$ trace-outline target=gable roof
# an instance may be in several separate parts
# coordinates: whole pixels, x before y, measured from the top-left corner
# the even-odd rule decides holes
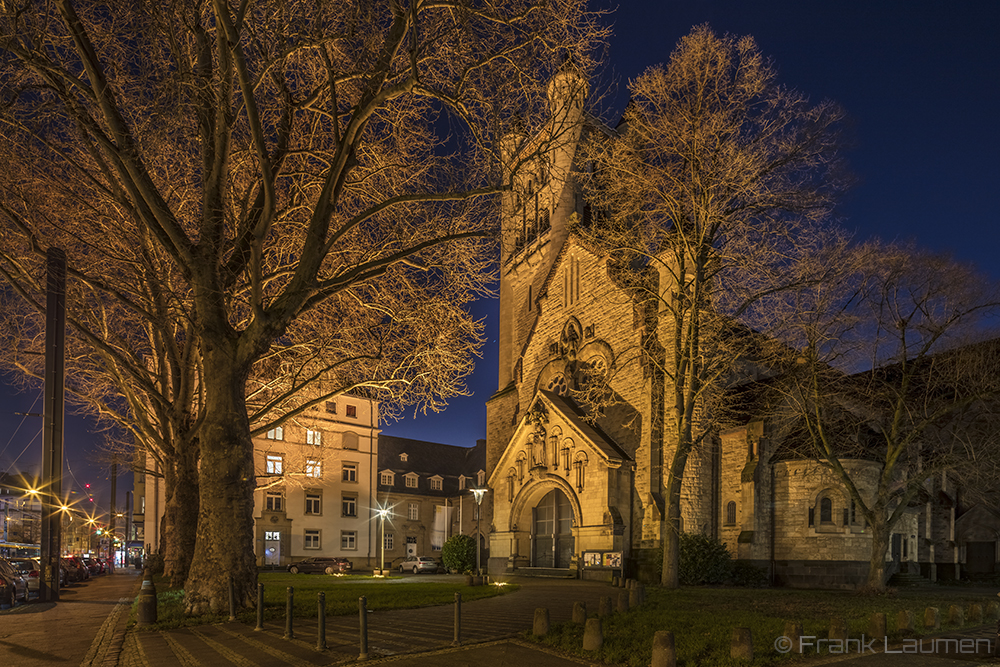
[[[585,413],[571,399],[546,390],[539,390],[538,395],[551,408],[557,412],[567,424],[595,447],[607,460],[624,462],[632,460],[623,448],[597,426],[589,423],[585,420]]]

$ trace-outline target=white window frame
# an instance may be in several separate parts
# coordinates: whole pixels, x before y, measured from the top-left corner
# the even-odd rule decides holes
[[[383,538],[383,548],[390,551],[393,549],[394,541],[394,534],[390,532],[391,533],[384,533]]]
[[[392,486],[394,483],[394,473],[390,471],[384,471],[380,473],[379,478],[379,482],[381,485]]]
[[[306,432],[306,438],[307,444],[318,446],[321,446],[322,442],[322,432],[317,430],[307,429]]]
[[[315,529],[306,529],[304,532],[304,549],[311,550],[317,550],[321,549],[322,542],[321,537],[321,530]]]
[[[405,477],[405,488],[418,488],[418,482],[419,476],[415,474],[411,473],[407,473],[404,477]]]
[[[353,462],[343,462],[342,467],[342,481],[349,483],[357,483],[358,479],[358,464]]]
[[[273,475],[283,475],[283,466],[284,458],[282,455],[274,454],[268,454],[266,457],[266,474]]]
[[[356,518],[358,514],[358,499],[356,494],[344,494],[342,497],[342,517]]]
[[[267,439],[283,441],[283,427],[278,426],[273,429],[268,430],[266,434]]]
[[[419,503],[415,502],[409,502],[408,505],[408,512],[407,514],[408,520],[415,521],[419,520]]]
[[[443,479],[439,475],[434,477],[430,478],[430,490],[435,491],[441,491],[443,488]]]
[[[305,496],[305,515],[311,515],[318,516],[322,515],[322,494],[319,492],[307,492]]]
[[[358,547],[357,544],[357,531],[352,530],[348,531],[341,531],[341,549],[347,551],[356,551]]]
[[[307,459],[305,467],[305,476],[312,478],[322,478],[322,462],[318,459]]]
[[[283,511],[284,503],[283,493],[276,491],[265,491],[265,511],[279,512]]]

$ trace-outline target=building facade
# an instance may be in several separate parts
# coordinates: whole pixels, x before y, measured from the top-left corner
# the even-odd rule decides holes
[[[492,513],[493,498],[487,492],[477,505],[472,489],[486,489],[486,440],[479,440],[475,447],[463,447],[382,435],[379,439],[377,490],[378,506],[389,510],[384,528],[385,564],[387,568],[395,568],[408,556],[427,556],[440,558],[443,544],[454,534],[470,535],[477,540],[483,567],[487,561],[489,545],[487,537]]]

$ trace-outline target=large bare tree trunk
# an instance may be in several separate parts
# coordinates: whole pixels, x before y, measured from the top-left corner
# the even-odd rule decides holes
[[[873,592],[884,591],[886,587],[885,564],[885,555],[889,545],[890,525],[883,519],[878,519],[868,527],[872,536],[872,540],[868,575],[865,587],[866,591]],[[876,512],[880,515],[884,515],[882,508],[876,506]]]
[[[172,464],[165,473],[165,484],[167,491],[165,506],[166,535],[164,556],[165,566],[165,575],[169,576],[171,587],[180,588],[186,583],[196,543],[196,535],[198,520],[199,494],[199,483],[197,441],[184,445],[187,451],[180,452]]]
[[[683,446],[679,443],[674,455],[665,483],[666,519],[663,524],[662,534],[663,556],[661,579],[661,586],[668,588],[678,588],[680,584],[679,579],[679,554],[681,503],[681,491],[687,456],[690,446]]]
[[[230,577],[234,582],[238,607],[252,606],[256,587],[256,568],[254,552],[253,494],[255,486],[253,451],[245,403],[246,371],[239,368],[227,351],[237,346],[220,345],[210,348],[204,355],[206,410],[200,437],[200,503],[198,517],[197,541],[185,590],[187,613],[199,614],[224,611],[228,606],[228,588]]]

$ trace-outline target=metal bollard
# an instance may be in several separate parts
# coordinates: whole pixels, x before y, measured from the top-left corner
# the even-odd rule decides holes
[[[138,616],[137,625],[149,625],[157,622],[157,600],[155,587],[150,577],[145,579],[142,583],[140,593],[138,597]]]
[[[293,587],[287,587],[286,614],[286,626],[284,639],[289,640],[294,639],[293,624],[293,614],[294,602],[293,604],[294,592]]]
[[[461,645],[461,594],[456,591],[454,601],[454,637],[452,645],[457,646]]]
[[[236,621],[236,604],[235,583],[233,577],[230,575],[228,583],[229,605],[229,621]]]
[[[368,649],[367,618],[367,614],[366,597],[362,596],[359,599],[359,660],[367,660],[369,656]]]
[[[261,631],[265,628],[263,626],[264,612],[264,586],[262,583],[258,583],[257,598],[257,622],[254,631]]]
[[[317,596],[317,618],[318,622],[317,631],[317,642],[316,649],[321,652],[327,648],[325,637],[325,592],[319,592]]]

